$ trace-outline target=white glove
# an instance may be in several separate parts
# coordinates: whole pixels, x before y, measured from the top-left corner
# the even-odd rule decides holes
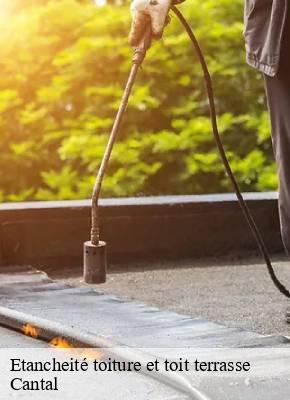
[[[138,45],[145,31],[147,24],[151,24],[152,33],[152,37],[159,39],[162,36],[164,28],[167,22],[168,13],[171,5],[172,0],[134,0],[131,4],[132,24],[129,39],[130,43],[133,47]]]

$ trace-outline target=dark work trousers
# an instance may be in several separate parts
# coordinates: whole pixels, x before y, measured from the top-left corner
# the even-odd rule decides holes
[[[284,246],[288,255],[290,255],[290,11],[283,35],[283,37],[278,75],[274,77],[265,76],[265,83],[272,130],[272,139],[274,154],[278,168],[279,188],[279,209],[281,233]]]

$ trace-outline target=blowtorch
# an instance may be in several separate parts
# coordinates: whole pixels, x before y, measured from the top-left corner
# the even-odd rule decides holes
[[[99,223],[99,199],[103,180],[109,161],[120,125],[125,111],[127,107],[132,88],[135,82],[138,71],[144,61],[147,51],[151,44],[151,27],[148,26],[140,43],[134,50],[131,69],[123,95],[109,138],[97,176],[92,198],[91,231],[91,240],[84,243],[84,280],[88,283],[103,283],[106,281],[107,259],[106,243],[100,240]],[[265,262],[270,277],[276,288],[286,297],[290,299],[290,292],[277,277],[272,265],[264,240],[243,197],[237,181],[233,173],[226,154],[219,132],[218,128],[214,94],[212,81],[204,55],[193,31],[183,15],[177,7],[173,5],[171,9],[179,20],[186,32],[198,57],[203,72],[207,93],[209,105],[209,111],[213,134],[217,147],[219,153],[227,175],[231,183],[238,200],[241,209]]]

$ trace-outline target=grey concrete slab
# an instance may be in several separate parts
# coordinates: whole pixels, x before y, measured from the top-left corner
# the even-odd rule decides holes
[[[114,206],[118,207],[123,206],[140,206],[165,205],[193,203],[233,202],[237,202],[236,195],[233,193],[222,193],[224,194],[194,195],[150,196],[145,197],[113,198],[100,199],[100,206],[105,207]],[[0,204],[0,211],[23,210],[34,209],[60,208],[65,209],[75,207],[84,208],[82,207],[91,208],[91,199],[85,200],[76,200],[48,201],[18,202],[14,203],[12,202]],[[278,197],[277,192],[249,192],[243,194],[246,201],[263,201],[272,200],[277,201]]]

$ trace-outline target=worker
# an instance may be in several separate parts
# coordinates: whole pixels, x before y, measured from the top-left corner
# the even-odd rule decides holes
[[[281,234],[286,253],[290,256],[290,5],[287,0],[246,0],[244,14],[244,34],[246,45],[246,58],[248,63],[263,74],[264,78],[271,123],[273,149],[278,169],[278,178],[279,184],[278,199]],[[136,46],[141,38],[148,23],[151,23],[153,38],[160,38],[168,20],[168,14],[171,4],[171,0],[134,0],[131,5],[132,19],[132,25],[130,35],[130,42],[132,46]],[[287,313],[288,322],[290,322],[290,309]]]

